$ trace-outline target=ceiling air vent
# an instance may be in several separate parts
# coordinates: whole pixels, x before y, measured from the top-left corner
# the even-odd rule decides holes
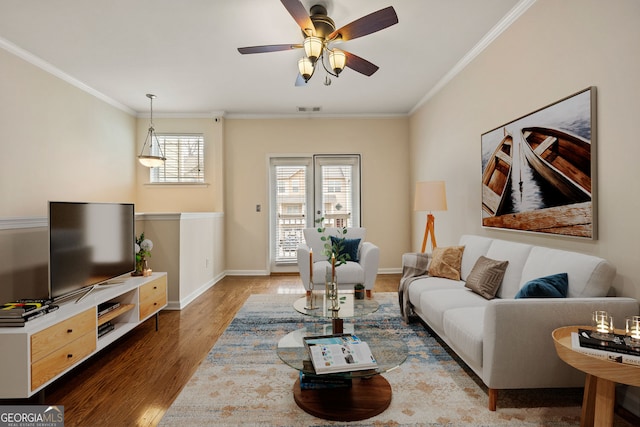
[[[321,111],[321,107],[317,106],[318,107],[297,107],[298,112],[317,112]]]

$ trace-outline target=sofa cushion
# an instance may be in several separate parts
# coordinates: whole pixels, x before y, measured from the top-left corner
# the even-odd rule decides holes
[[[485,307],[475,307],[469,308],[452,309],[445,312],[443,320],[443,327],[447,340],[457,353],[461,354],[466,363],[476,369],[481,368],[483,361],[483,337],[484,319]]]
[[[568,287],[568,275],[565,273],[560,273],[554,275],[543,277],[529,281],[522,287],[515,297],[516,299],[523,298],[566,298]]]
[[[437,248],[439,247],[433,248],[432,259],[430,263],[428,273],[430,276],[447,278],[453,280],[460,280],[460,274],[461,262],[464,249],[464,246],[449,246],[451,247]]]
[[[447,289],[437,290],[425,292],[420,296],[420,305],[422,314],[427,322],[436,332],[441,333],[443,330],[443,316],[448,310],[467,307],[485,307],[489,301],[469,290],[464,288]]]
[[[564,272],[568,274],[569,286],[567,296],[571,298],[580,297],[603,297],[607,295],[615,274],[615,268],[604,259],[579,253],[540,247],[533,247],[523,269],[521,280],[521,286],[531,280],[541,277]]]
[[[344,253],[344,254],[348,255],[347,261],[359,262],[359,250],[361,239],[349,239],[341,237],[330,236],[332,246],[336,247],[337,246],[339,250],[337,254],[337,257]]]
[[[336,276],[338,284],[363,284],[365,280],[364,274],[364,270],[360,264],[349,261],[344,264],[336,267]],[[327,261],[321,261],[319,262],[314,262],[313,271],[314,282],[318,283],[326,280],[327,272],[330,278],[331,272],[331,263]],[[318,278],[323,278],[322,281]]]
[[[525,244],[495,239],[491,244],[487,252],[486,257],[498,260],[508,260],[509,262],[504,275],[502,284],[495,295],[500,298],[514,298],[520,288],[520,281],[523,267],[531,250],[532,246]]]
[[[495,259],[505,259],[507,258],[496,257],[487,255],[487,251],[491,245],[493,239],[490,238],[472,235],[462,235],[459,241],[459,245],[464,246],[465,248],[462,259],[461,268],[461,279],[466,280],[477,259],[483,254]]]
[[[487,299],[493,299],[501,284],[509,261],[494,260],[484,256],[480,256],[467,278],[465,286],[473,291]]]
[[[426,278],[414,280],[409,287],[409,300],[413,306],[415,306],[418,311],[422,312],[422,308],[420,300],[421,295],[434,291],[456,289],[462,289],[464,286],[464,282],[460,281],[454,281],[447,279],[435,277],[425,277]]]

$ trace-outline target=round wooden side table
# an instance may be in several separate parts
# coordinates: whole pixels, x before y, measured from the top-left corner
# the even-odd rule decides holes
[[[593,329],[587,326],[569,326],[555,329],[552,334],[557,354],[563,361],[586,374],[581,417],[581,427],[601,427],[612,426],[614,418],[615,386],[618,383],[636,386],[640,386],[640,366],[615,362],[589,355],[574,349],[571,343],[571,333],[576,332],[580,329]]]

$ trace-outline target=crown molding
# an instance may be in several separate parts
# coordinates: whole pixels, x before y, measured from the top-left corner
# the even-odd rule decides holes
[[[434,86],[412,109],[409,113],[410,116],[412,114],[434,96],[465,68],[469,64],[478,56],[498,37],[508,28],[536,2],[536,0],[521,0],[511,9],[508,14],[490,30],[462,59],[439,81]]]

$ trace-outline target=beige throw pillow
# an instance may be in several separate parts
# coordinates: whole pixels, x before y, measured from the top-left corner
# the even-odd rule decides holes
[[[430,276],[447,278],[454,280],[460,280],[460,273],[462,257],[464,249],[464,246],[453,246],[441,248],[437,247],[433,249],[432,258],[429,268],[428,273]]]
[[[506,269],[508,265],[508,261],[500,261],[480,256],[468,276],[464,286],[487,299],[493,299],[495,296],[502,282]]]

